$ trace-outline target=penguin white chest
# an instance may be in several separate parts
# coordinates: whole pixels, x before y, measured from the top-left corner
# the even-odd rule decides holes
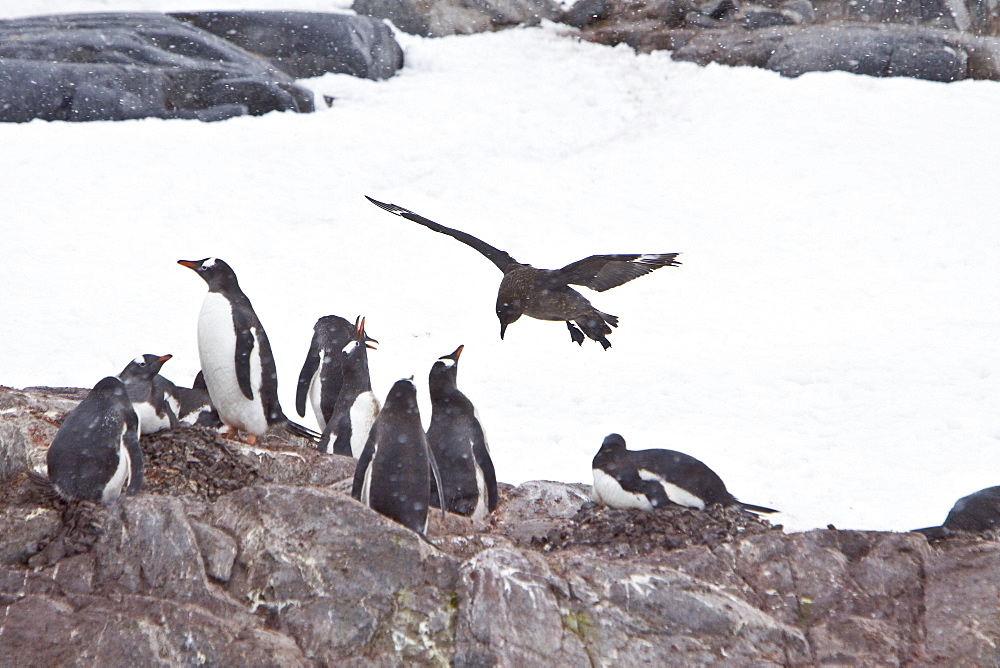
[[[695,508],[701,510],[705,509],[705,501],[688,491],[663,479],[663,477],[653,472],[641,468],[638,472],[640,477],[644,480],[652,480],[658,482],[663,488],[666,495],[672,502],[684,507]]]
[[[489,511],[488,504],[488,490],[486,484],[484,472],[477,461],[474,464],[476,482],[478,493],[476,506],[471,516],[475,520],[480,520],[485,518]]]
[[[368,439],[371,429],[380,410],[380,404],[372,391],[366,391],[358,395],[350,409],[351,431],[351,437],[350,441],[352,456],[357,459],[361,456]]]
[[[132,404],[133,407],[139,420],[139,431],[140,435],[152,434],[162,430],[170,428],[170,421],[169,416],[165,414],[162,416],[157,415],[156,410],[149,402],[137,402]]]
[[[198,322],[198,341],[200,361],[211,400],[224,423],[231,427],[259,435],[267,431],[267,421],[260,394],[262,382],[262,371],[258,333],[255,327],[250,329],[255,343],[249,356],[250,382],[253,399],[246,398],[239,385],[236,367],[236,347],[237,339],[231,304],[227,298],[217,292],[208,292],[203,303]]]
[[[321,430],[326,428],[326,420],[323,415],[322,410],[322,372],[324,364],[329,362],[324,350],[319,350],[319,362],[310,382],[308,393],[309,400],[315,417]]]
[[[125,443],[125,435],[127,431],[127,426],[123,424],[121,434],[118,445],[118,462],[115,470],[102,490],[101,502],[106,505],[116,500],[129,485],[131,478],[131,458]]]
[[[592,495],[595,501],[612,508],[621,509],[633,509],[652,510],[653,506],[644,494],[626,491],[614,477],[599,469],[594,468],[593,473],[594,483],[592,489]]]

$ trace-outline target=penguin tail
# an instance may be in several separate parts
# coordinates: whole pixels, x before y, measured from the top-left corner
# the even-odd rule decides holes
[[[739,505],[745,510],[754,513],[761,513],[768,514],[780,512],[778,510],[766,507],[759,506],[747,503],[739,502]]]
[[[935,526],[931,527],[927,527],[913,530],[913,532],[920,533],[926,536],[927,540],[932,540],[944,538],[952,534],[952,532],[944,526]]]
[[[314,443],[318,443],[322,436],[322,434],[290,420],[286,420],[284,427],[292,435],[307,439]]]
[[[30,469],[27,473],[29,483],[32,489],[39,493],[46,501],[53,501],[60,498],[59,492],[54,486],[49,478],[45,475]]]

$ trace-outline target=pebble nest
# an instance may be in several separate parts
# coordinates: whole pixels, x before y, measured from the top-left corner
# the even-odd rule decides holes
[[[723,507],[717,504],[701,510],[675,506],[664,507],[653,511],[633,509],[613,509],[590,502],[584,504],[563,528],[550,531],[546,536],[533,538],[530,545],[547,553],[574,549],[612,559],[635,557],[700,545],[711,547],[741,540],[749,536],[783,529],[780,525],[773,526],[766,520],[737,506]]]
[[[213,501],[226,493],[261,482],[261,477],[256,469],[233,451],[222,436],[213,430],[202,427],[183,427],[142,437],[141,444],[145,459],[143,491],[176,496],[191,495],[207,501]]]

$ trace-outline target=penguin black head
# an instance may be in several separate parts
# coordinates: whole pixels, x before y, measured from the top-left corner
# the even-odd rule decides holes
[[[354,338],[355,328],[349,321],[342,317],[334,315],[327,315],[318,319],[314,326],[314,339],[321,349],[341,350],[350,341]]]
[[[221,259],[211,257],[196,261],[179,260],[178,263],[193,270],[207,282],[210,291],[219,292],[227,289],[238,288],[238,283],[236,275],[232,268]]]
[[[127,365],[118,376],[121,380],[136,379],[146,379],[151,378],[159,372],[165,362],[171,359],[172,355],[159,356],[149,354],[145,354],[136,358]]]
[[[601,447],[601,451],[607,452],[624,451],[626,450],[626,443],[624,439],[620,434],[612,433],[605,438]]]
[[[508,299],[501,296],[497,301],[496,308],[496,313],[501,325],[500,338],[503,340],[507,326],[518,320],[524,314],[524,307],[520,299]]]
[[[352,339],[346,342],[341,350],[347,359],[355,359],[362,358],[367,359],[367,349],[376,350],[376,345],[378,341],[368,336],[365,330],[365,318],[358,316],[355,323]]]
[[[110,376],[104,378],[95,385],[91,390],[91,394],[104,395],[111,395],[127,397],[127,392],[125,387],[119,378]]]
[[[451,354],[440,357],[433,365],[429,377],[429,387],[433,398],[438,392],[457,388],[457,366],[459,358],[465,346],[461,345]]]
[[[412,377],[401,379],[395,382],[390,390],[383,407],[383,412],[389,413],[396,412],[403,412],[410,413],[418,411],[416,386]]]

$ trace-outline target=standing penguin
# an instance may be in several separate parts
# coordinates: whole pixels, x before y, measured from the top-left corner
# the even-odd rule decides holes
[[[115,377],[106,377],[100,381],[66,418],[56,435],[47,453],[48,478],[59,495],[66,501],[91,500],[109,504],[123,494],[134,495],[141,489],[143,478],[143,457],[138,440],[138,420],[123,382]]]
[[[381,411],[372,428],[367,442],[356,467],[352,491],[352,496],[371,508],[422,535],[426,532],[430,499],[432,474],[441,490],[440,477],[422,426],[417,403],[416,388],[411,378],[398,380],[392,387]],[[439,497],[439,501],[443,507],[443,498]]]
[[[353,328],[352,339],[337,353],[344,359],[340,362],[342,376],[339,391],[331,414],[318,446],[323,452],[359,458],[368,440],[369,433],[380,410],[380,405],[371,388],[367,350],[376,348],[369,343],[375,341],[365,334],[365,320],[359,316]]]
[[[198,341],[201,364],[209,394],[222,422],[226,424],[229,436],[234,436],[241,430],[249,433],[247,441],[252,444],[272,426],[280,426],[297,436],[316,441],[319,434],[288,419],[283,413],[278,399],[275,363],[266,334],[248,298],[241,290],[235,273],[228,264],[216,257],[195,261],[182,260],[178,263],[193,270],[206,281],[210,290],[204,299],[198,322]]]
[[[625,440],[618,434],[611,434],[605,438],[592,464],[594,481],[593,494],[595,501],[613,508],[635,508],[649,510],[671,504],[700,509],[716,503],[726,506],[737,505],[754,513],[775,513],[774,509],[742,503],[729,493],[720,477],[702,462],[688,455],[671,450],[657,449],[627,451]]]
[[[148,353],[134,359],[118,374],[118,378],[124,383],[133,407],[139,420],[139,435],[150,434],[166,429],[175,429],[179,424],[176,410],[169,401],[173,383],[158,374],[164,363],[171,359],[171,355],[158,356]]]
[[[495,509],[498,501],[496,477],[484,431],[473,404],[457,387],[457,365],[464,346],[459,346],[454,352],[438,359],[432,367],[429,377],[429,387],[432,404],[432,415],[427,437],[429,446],[439,466],[443,487],[443,496],[448,511],[479,519]],[[436,495],[435,484],[432,483],[432,505]]]
[[[299,375],[296,397],[296,409],[299,417],[305,417],[307,398],[311,405],[316,419],[321,429],[325,429],[333,412],[335,403],[343,380],[343,348],[355,338],[355,326],[344,318],[334,315],[328,315],[318,319],[314,326],[313,335],[307,355]]]
[[[308,398],[320,427],[325,430],[344,381],[344,347],[352,341],[356,335],[357,321],[353,324],[338,315],[325,315],[317,321],[313,328],[313,338],[309,345],[309,351],[299,373],[299,384],[295,394],[295,409],[301,418],[306,416],[306,399]],[[365,344],[379,342],[365,334]]]

